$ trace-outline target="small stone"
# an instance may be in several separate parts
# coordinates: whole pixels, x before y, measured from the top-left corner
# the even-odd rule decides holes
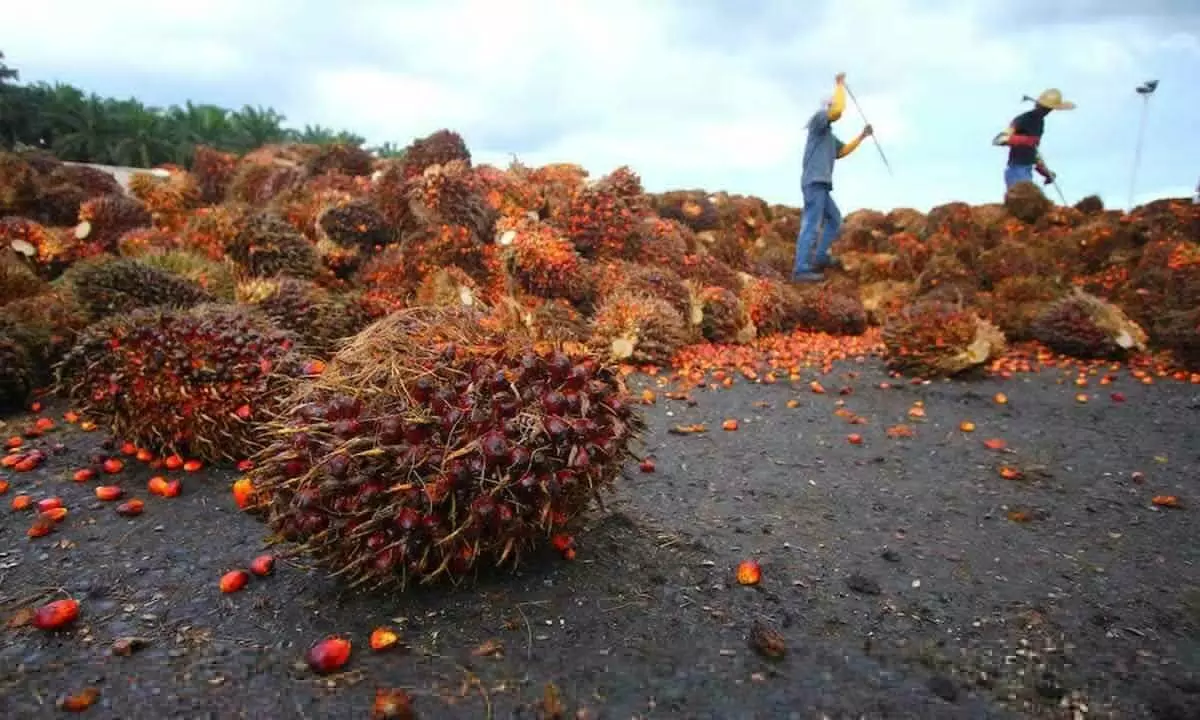
[[[949,678],[943,675],[935,675],[927,680],[927,687],[932,694],[948,702],[955,702],[958,695],[958,689],[955,683]]]
[[[881,554],[882,559],[889,562],[899,562],[900,558],[898,551],[890,548],[885,548]]]
[[[861,574],[856,573],[847,577],[845,581],[848,588],[853,591],[861,594],[872,595],[877,595],[881,594],[881,587],[879,583],[873,579]]]

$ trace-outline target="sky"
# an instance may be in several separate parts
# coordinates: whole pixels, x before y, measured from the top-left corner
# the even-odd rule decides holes
[[[1079,108],[1049,116],[1042,151],[1069,203],[1094,192],[1110,207],[1128,206],[1140,120],[1145,110],[1144,144],[1136,177],[1135,204],[1165,196],[1192,196],[1200,176],[1200,2],[1193,0],[629,0],[240,0],[138,1],[42,0],[5,8],[0,48],[25,81],[63,81],[90,91],[164,105],[190,100],[231,106],[264,105],[284,113],[290,125],[320,124],[355,131],[372,143],[408,141],[446,127],[462,133],[476,161],[505,166],[514,156],[527,165],[574,161],[597,177],[623,164],[634,168],[649,191],[689,188],[757,195],[771,202],[800,205],[800,164],[808,119],[832,91],[834,75],[842,70],[892,169],[890,174],[870,140],[836,166],[834,196],[844,212],[859,208],[928,207],[955,200],[980,203],[1002,199],[1005,151],[989,144],[1014,116],[1031,107],[1020,99],[1054,86]],[[844,142],[860,131],[864,117],[852,104],[834,128]],[[1147,105],[1134,89],[1151,78],[1161,83]]]

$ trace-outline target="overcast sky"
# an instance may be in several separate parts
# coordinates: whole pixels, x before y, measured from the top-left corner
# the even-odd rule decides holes
[[[65,81],[96,92],[164,104],[191,101],[275,106],[294,126],[316,123],[354,130],[374,142],[402,143],[446,126],[462,133],[478,161],[506,165],[512,153],[528,164],[575,161],[597,174],[629,163],[651,190],[690,186],[759,195],[771,201],[799,205],[799,167],[807,120],[830,91],[834,74],[843,69],[895,172],[889,176],[874,146],[838,163],[834,194],[845,211],[860,207],[927,207],[951,200],[993,202],[1003,193],[1004,151],[990,146],[990,139],[1024,108],[1020,97],[1056,86],[1080,108],[1050,116],[1042,149],[1070,203],[1096,192],[1113,208],[1127,203],[1141,102],[1133,89],[1148,78],[1162,81],[1151,103],[1136,199],[1192,194],[1200,175],[1200,3],[1195,0],[562,0],[194,0],[180,3],[124,0],[45,0],[13,3],[3,11],[0,47],[25,80]],[[852,107],[835,127],[844,141],[860,130],[862,119]]]

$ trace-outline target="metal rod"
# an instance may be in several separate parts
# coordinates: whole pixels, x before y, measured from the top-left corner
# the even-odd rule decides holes
[[[1135,148],[1135,152],[1130,181],[1128,204],[1129,209],[1132,210],[1134,202],[1136,182],[1136,178],[1140,163],[1140,159],[1143,145],[1144,133],[1148,112],[1148,106],[1150,97],[1150,93],[1142,93],[1143,101],[1143,106],[1141,114]]]
[[[842,83],[848,95],[865,124],[870,125],[869,121],[866,117],[853,92],[848,84]],[[892,169],[876,136],[873,132],[871,137],[890,176],[893,174]]]

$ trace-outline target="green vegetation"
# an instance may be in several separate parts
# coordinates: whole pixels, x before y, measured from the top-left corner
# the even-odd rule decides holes
[[[246,106],[237,111],[208,104],[187,103],[163,108],[148,106],[135,99],[106,98],[65,83],[39,83],[21,84],[18,71],[7,66],[0,51],[0,150],[23,146],[49,150],[62,160],[148,168],[165,162],[189,167],[195,145],[205,145],[224,151],[243,153],[269,143],[298,142],[317,144],[346,143],[362,147],[366,139],[352,133],[313,125],[298,129],[285,127],[286,117],[271,108]],[[392,143],[369,149],[383,157],[398,155],[399,147]]]

